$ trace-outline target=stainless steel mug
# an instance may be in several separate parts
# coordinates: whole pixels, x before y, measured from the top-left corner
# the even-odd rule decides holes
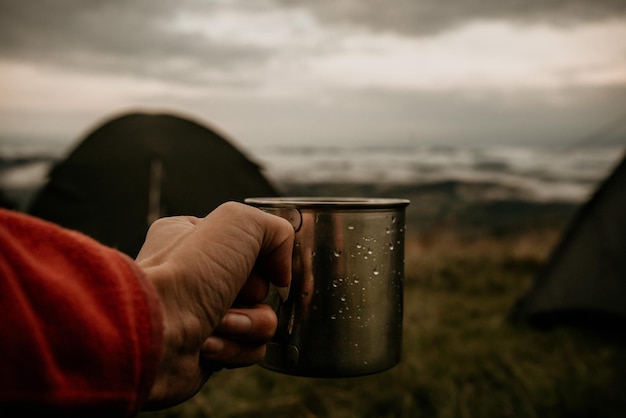
[[[246,203],[289,220],[296,231],[293,255],[292,280],[289,289],[271,289],[266,301],[276,311],[278,318],[278,329],[272,341],[268,344],[266,356],[260,365],[268,369],[292,375],[315,377],[344,377],[371,374],[389,369],[399,363],[401,356],[403,300],[405,215],[408,200],[392,199],[304,197],[283,197],[279,198],[247,198]]]

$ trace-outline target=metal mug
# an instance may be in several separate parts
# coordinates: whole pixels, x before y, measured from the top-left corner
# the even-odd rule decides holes
[[[266,301],[277,312],[278,328],[260,365],[265,368],[287,374],[312,377],[345,377],[372,374],[392,368],[400,362],[402,340],[405,210],[410,201],[404,199],[312,197],[248,198],[245,203],[289,220],[295,230],[291,284],[288,289],[271,288]]]

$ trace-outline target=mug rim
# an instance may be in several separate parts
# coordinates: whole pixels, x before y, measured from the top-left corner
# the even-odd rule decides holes
[[[356,197],[312,196],[286,196],[284,197],[252,197],[244,199],[244,203],[256,206],[279,208],[289,207],[290,208],[327,208],[348,209],[352,208],[359,209],[386,208],[399,208],[406,207],[411,202],[407,199],[399,198],[378,198]]]

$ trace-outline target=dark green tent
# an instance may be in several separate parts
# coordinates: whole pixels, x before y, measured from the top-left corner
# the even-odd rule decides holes
[[[561,324],[591,326],[595,328],[605,328],[616,322],[620,323],[626,319],[626,158],[624,158],[598,188],[594,194],[580,209],[530,291],[518,300],[512,311],[512,319],[519,321],[525,321],[538,326]],[[621,327],[616,328],[621,334]]]
[[[115,118],[95,129],[61,162],[50,171],[48,182],[34,200],[29,212],[34,215],[82,232],[133,257],[138,253],[150,223],[159,217],[177,215],[204,216],[222,203],[230,200],[242,202],[245,197],[264,195],[275,196],[277,191],[264,176],[259,167],[222,136],[209,127],[175,115],[132,113]]]

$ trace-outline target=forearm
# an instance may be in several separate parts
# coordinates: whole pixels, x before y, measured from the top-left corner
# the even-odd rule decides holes
[[[84,236],[23,215],[0,210],[0,349],[3,365],[0,369],[0,401],[2,405],[33,406],[58,415],[98,416],[102,415],[131,416],[136,412],[149,392],[160,355],[162,332],[161,314],[154,289],[131,259]]]

